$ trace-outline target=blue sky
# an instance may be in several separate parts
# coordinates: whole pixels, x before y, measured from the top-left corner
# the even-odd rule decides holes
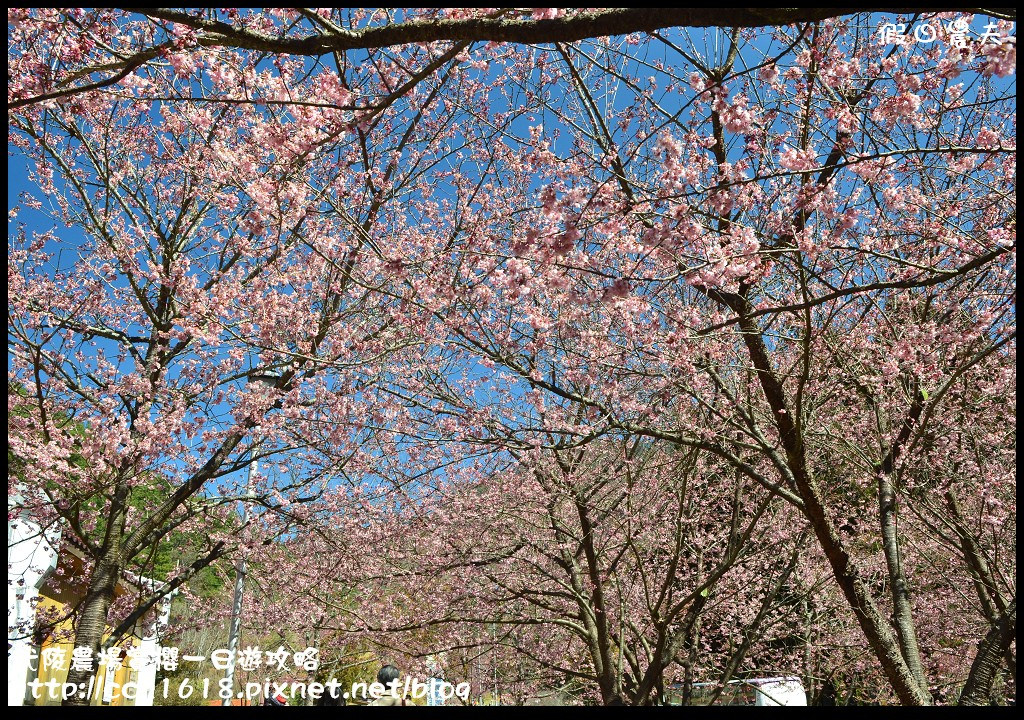
[[[663,33],[664,37],[685,50],[720,58],[725,48],[722,33],[713,32],[707,35],[702,31],[688,31],[669,30]],[[9,209],[18,203],[20,191],[32,189],[28,183],[25,158],[9,145],[8,180]],[[559,129],[558,123],[550,112],[541,111],[515,120],[510,126],[511,133],[521,138],[529,137],[529,126],[543,122],[548,133]],[[767,42],[768,33],[762,33],[759,39],[749,44],[739,63],[758,64],[765,53],[772,54],[778,52],[779,44]],[[685,65],[683,58],[665,45],[653,43],[648,57],[631,61],[639,70],[639,62],[650,63],[660,60],[671,66]],[[42,214],[31,210],[23,210],[19,215],[19,220],[25,223],[29,231],[44,231],[53,229],[53,222]],[[679,103],[681,98],[685,101],[688,96],[666,95],[664,76],[652,69],[649,74],[657,77],[658,90],[654,97],[672,108],[671,103]],[[621,90],[611,95],[612,87],[606,87],[604,100],[620,111],[629,100],[630,93]],[[563,154],[567,151],[568,133],[564,133],[561,139],[554,140],[556,153]],[[979,17],[970,26],[975,36],[983,32],[984,20]],[[1007,89],[1015,86],[1015,75],[997,82],[997,86]],[[75,231],[60,227],[58,231],[65,242],[71,239]],[[470,378],[483,373],[482,367],[469,368]],[[596,43],[584,43],[583,47],[593,51],[599,47]],[[871,17],[871,22],[881,21],[882,15]],[[515,392],[525,392],[525,386],[520,386]],[[9,348],[9,368],[11,363],[11,354]],[[501,67],[496,67],[495,72],[501,72]],[[712,38],[710,42],[705,41],[706,36]],[[627,130],[620,137],[629,135]],[[734,147],[733,153],[740,152]],[[642,77],[645,72],[637,72]],[[596,93],[602,88],[594,88]]]

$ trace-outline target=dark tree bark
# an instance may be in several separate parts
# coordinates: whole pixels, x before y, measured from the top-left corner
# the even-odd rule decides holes
[[[1006,654],[1015,638],[1015,616],[1016,600],[1014,599],[998,622],[992,628],[980,644],[967,681],[961,694],[959,705],[964,706],[988,705],[993,682]]]
[[[96,567],[90,580],[88,591],[81,605],[81,614],[75,637],[75,647],[88,647],[95,658],[98,654],[105,634],[107,615],[114,598],[115,590],[121,571],[118,558],[119,552],[112,550],[107,557],[102,558]],[[79,685],[81,691],[62,701],[64,706],[85,706],[89,704],[90,698],[88,692],[89,680],[97,671],[92,669],[72,669],[68,673],[66,683]]]
[[[176,22],[203,31],[200,45],[218,45],[302,55],[319,55],[337,51],[374,48],[442,40],[529,43],[569,42],[594,37],[622,35],[637,32],[650,32],[669,27],[765,27],[817,21],[860,12],[914,13],[943,11],[949,8],[872,6],[866,7],[793,8],[616,8],[541,21],[497,18],[416,21],[354,31],[340,28],[324,34],[300,38],[277,38],[237,27],[231,24],[165,8],[120,8],[156,20]],[[962,8],[962,12],[975,12],[1008,19],[1016,19],[1016,9],[995,10]]]
[[[751,309],[747,300],[739,294],[709,290],[707,295],[737,313],[744,341],[766,400],[772,411],[783,449],[807,518],[831,566],[833,574],[894,691],[903,705],[932,705],[932,697],[921,686],[908,665],[886,618],[880,613],[869,589],[865,583],[821,501],[812,472],[808,465],[802,436],[787,406],[784,388],[772,367],[760,328],[748,315]]]
[[[944,10],[948,8],[862,7],[835,7],[831,8],[617,8],[540,21],[490,17],[453,20],[414,21],[350,31],[322,20],[316,24],[319,33],[304,37],[277,37],[171,8],[118,8],[126,12],[141,14],[153,21],[177,23],[199,31],[198,45],[208,47],[228,47],[294,55],[317,56],[350,50],[370,49],[434,41],[534,43],[571,42],[589,38],[655,31],[671,27],[763,27],[811,22],[861,12],[915,13]],[[8,101],[8,110],[113,85],[165,52],[170,43],[162,43],[125,57],[119,57],[107,66],[113,73],[105,78],[79,86]],[[963,8],[962,12],[974,12],[1004,19],[1016,20],[1016,9]]]

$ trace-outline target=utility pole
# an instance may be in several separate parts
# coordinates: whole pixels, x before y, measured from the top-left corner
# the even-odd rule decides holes
[[[492,622],[491,626],[492,640],[492,662],[493,684],[493,704],[498,706],[498,671],[497,667],[496,624]]]
[[[235,565],[235,579],[228,647],[228,662],[225,676],[234,696],[234,679],[235,667],[240,636],[241,614],[246,566],[244,558],[240,553]],[[244,529],[248,518],[248,499],[252,494],[252,478],[256,464],[254,460],[247,469],[246,498],[243,502],[240,520]],[[230,697],[222,699],[222,705],[230,706],[234,698]]]
[[[228,661],[225,676],[232,693],[232,697],[225,698],[221,701],[223,706],[230,706],[234,699],[234,678],[238,647],[240,639],[241,615],[246,567],[244,556],[240,553],[235,565],[235,580],[228,645]],[[244,530],[248,520],[248,503],[253,495],[253,478],[258,463],[254,459],[247,468],[246,488],[240,516],[241,526]],[[281,376],[272,372],[249,374],[248,383],[261,382],[272,387]]]

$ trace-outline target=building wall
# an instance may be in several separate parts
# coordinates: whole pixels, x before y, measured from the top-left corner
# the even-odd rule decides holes
[[[23,517],[8,519],[8,685],[9,705],[59,705],[62,701],[59,688],[55,697],[46,687],[38,687],[38,697],[33,697],[29,684],[34,678],[43,683],[54,680],[60,685],[66,680],[73,651],[71,619],[65,618],[43,637],[33,636],[32,628],[37,617],[55,618],[64,616],[81,601],[81,590],[64,579],[84,577],[84,563],[79,551],[65,543],[61,548],[59,527],[42,533],[37,525]],[[153,705],[156,670],[155,658],[137,670],[129,666],[129,659],[123,655],[116,665],[109,668],[102,664],[95,673],[90,701],[92,705]],[[128,644],[142,648],[144,654],[159,655],[158,635],[167,624],[171,599],[168,595],[158,607],[159,617],[154,630],[143,638],[131,637]],[[116,595],[138,594],[159,585],[145,578],[132,578],[119,584]],[[61,647],[64,661],[55,667],[43,667],[42,658],[43,650]],[[129,682],[136,684],[136,699],[128,700],[121,695],[119,689]]]
[[[33,647],[32,632],[35,616],[35,607],[41,587],[56,567],[61,534],[60,527],[56,525],[45,530],[13,510],[21,501],[21,497],[16,494],[9,497],[8,544],[8,686],[9,706],[19,706],[25,703],[26,683],[30,680]]]
[[[63,684],[68,675],[73,647],[73,641],[64,638],[71,632],[71,620],[64,620],[44,640],[42,645],[38,646],[38,655],[35,665],[37,671],[35,675],[41,684],[55,679],[58,684]],[[90,698],[90,705],[134,705],[136,702],[126,700],[118,694],[113,694],[113,687],[122,688],[126,682],[137,682],[137,673],[129,667],[126,657],[111,669],[101,664],[95,675],[94,689]],[[70,603],[71,608],[79,598],[58,585],[54,587],[45,587],[41,593],[37,611],[44,613],[55,611],[59,613],[66,613]],[[43,667],[43,651],[50,648],[59,648],[63,650],[64,667]],[[51,696],[48,690],[40,688],[40,697],[34,700],[34,704],[39,706],[60,705],[63,698]],[[111,685],[111,691],[106,690],[111,680],[117,685]],[[137,646],[138,642],[133,639],[131,644]]]

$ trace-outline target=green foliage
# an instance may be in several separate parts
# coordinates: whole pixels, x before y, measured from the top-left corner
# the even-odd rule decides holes
[[[136,574],[163,582],[179,563],[189,563],[195,555],[194,548],[203,548],[210,533],[230,531],[233,518],[223,521],[203,511],[204,498],[196,498],[188,511],[205,514],[202,529],[173,530],[142,550],[131,562],[129,569]],[[49,482],[42,488],[51,500],[62,499],[68,507],[61,512],[65,517],[94,518],[95,524],[82,539],[99,545],[106,532],[110,506],[114,499],[115,485]],[[127,505],[136,516],[143,516],[161,503],[171,490],[167,481],[155,473],[147,473],[133,480],[134,484],[128,491]],[[201,597],[211,597],[222,590],[225,582],[211,565],[198,572],[188,585]],[[31,395],[23,385],[8,383],[8,394],[20,398],[11,405],[8,422],[10,428],[11,418],[32,418],[34,411]],[[73,437],[85,438],[91,430],[86,423],[74,422],[59,414],[51,417],[52,425]],[[16,482],[24,480],[28,465],[24,458],[18,457],[9,447],[8,454],[8,476]],[[69,460],[69,464],[81,470],[88,470],[86,460],[76,452]]]

